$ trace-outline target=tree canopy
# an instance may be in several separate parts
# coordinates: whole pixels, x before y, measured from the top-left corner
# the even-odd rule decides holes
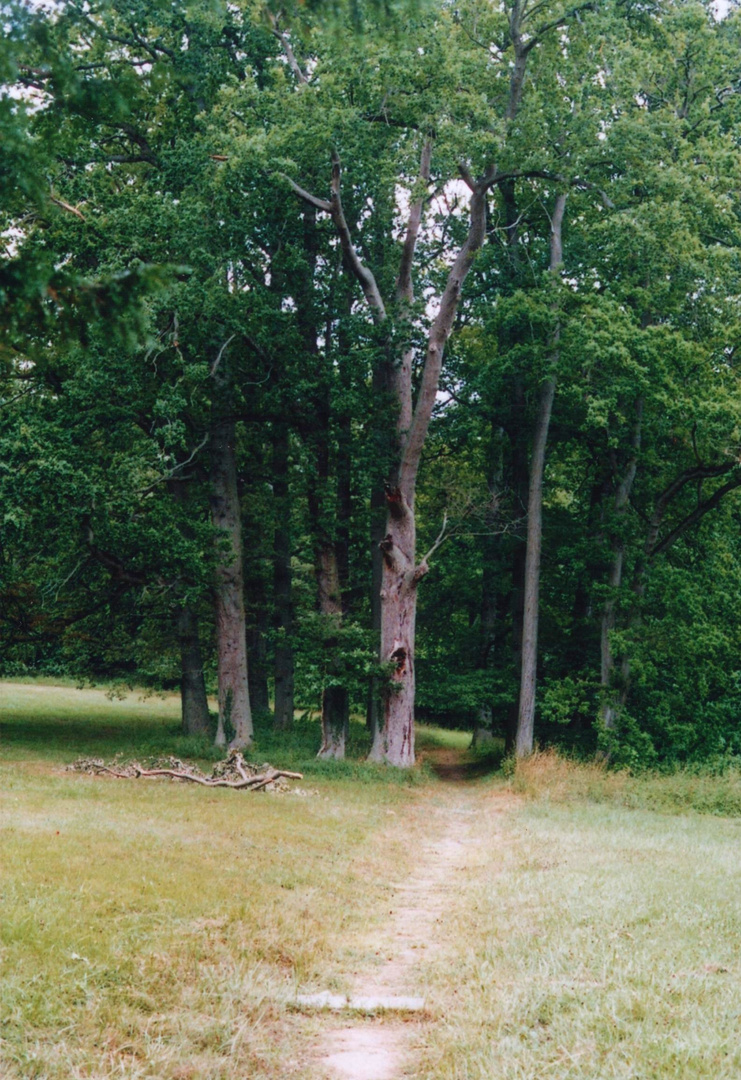
[[[184,725],[196,733],[210,730],[206,690],[219,692],[218,741],[249,745],[255,711],[288,728],[298,707],[322,714],[321,755],[343,757],[349,711],[367,713],[372,758],[404,766],[414,762],[414,714],[501,737],[520,755],[550,740],[636,766],[741,754],[740,376],[741,17],[699,0],[506,0],[501,6],[470,0],[453,7],[429,0],[401,11],[349,6],[70,1],[57,10],[2,5],[8,32],[0,48],[0,201],[5,249],[0,261],[0,631],[3,673],[60,673],[182,688]]]

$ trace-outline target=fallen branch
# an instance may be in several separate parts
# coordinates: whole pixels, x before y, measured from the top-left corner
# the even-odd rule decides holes
[[[209,778],[196,767],[174,758],[161,762],[155,761],[147,768],[138,761],[108,764],[98,759],[80,759],[68,767],[72,771],[82,772],[92,775],[108,775],[122,779],[153,778],[165,776],[175,780],[194,783],[209,788],[229,788],[235,790],[261,790],[271,787],[271,791],[279,789],[281,780],[303,780],[303,774],[274,768],[267,764],[257,766],[246,762],[240,752],[234,751],[223,761],[216,764]]]

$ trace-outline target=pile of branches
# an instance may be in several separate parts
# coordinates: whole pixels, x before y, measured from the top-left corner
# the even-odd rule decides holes
[[[122,761],[118,759],[108,763],[100,759],[81,758],[67,767],[69,771],[81,772],[90,775],[109,775],[121,779],[166,777],[179,782],[191,782],[205,787],[257,791],[279,791],[288,789],[287,780],[304,778],[301,773],[276,769],[268,764],[258,765],[246,762],[239,751],[232,751],[224,760],[216,763],[209,777],[194,764],[186,763],[175,757],[153,759],[146,766],[138,761]]]

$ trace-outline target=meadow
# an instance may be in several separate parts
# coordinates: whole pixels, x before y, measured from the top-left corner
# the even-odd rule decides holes
[[[0,688],[0,964],[0,1075],[5,1079],[223,1080],[326,1077],[315,1051],[333,1018],[292,1008],[295,992],[345,989],[352,975],[373,965],[394,885],[410,874],[439,823],[465,813],[468,832],[466,865],[449,881],[432,951],[420,957],[414,974],[429,1011],[409,1023],[410,1056],[399,1076],[488,1080],[737,1077],[741,1072],[741,857],[741,817],[736,816],[737,776],[631,777],[541,753],[512,773],[483,768],[467,749],[466,733],[420,729],[423,764],[409,776],[351,761],[338,767],[313,762],[316,721],[299,722],[287,745],[260,730],[253,757],[306,772],[290,793],[253,795],[160,782],[94,778],[65,770],[77,756],[174,754],[208,760],[212,752],[179,736],[177,698],[108,698],[99,690],[33,683],[1,683]],[[357,727],[353,745],[362,749],[364,733]]]

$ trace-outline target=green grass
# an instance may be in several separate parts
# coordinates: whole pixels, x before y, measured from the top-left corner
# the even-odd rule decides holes
[[[426,725],[417,725],[415,744],[418,751],[443,748],[457,751],[463,753],[469,750],[471,742],[471,733],[459,730],[443,728],[428,724]]]
[[[97,688],[78,689],[71,681],[61,683],[22,681],[0,681],[0,743],[4,760],[57,762],[64,765],[82,756],[111,757],[118,754],[128,757],[176,756],[206,761],[218,760],[222,755],[207,737],[184,736],[180,729],[180,703],[178,695],[149,695],[133,692],[121,697]],[[376,783],[383,776],[386,783],[412,784],[420,780],[420,772],[394,772],[365,763],[369,742],[365,724],[357,717],[351,721],[347,761],[339,763],[317,761],[316,755],[321,739],[318,717],[298,716],[290,732],[275,732],[269,718],[256,718],[255,742],[246,755],[251,761],[268,761],[277,766],[305,772],[308,777],[333,777]],[[421,729],[421,745],[465,745],[471,738],[464,732],[452,732],[433,728]]]
[[[366,770],[364,784],[349,782],[346,769],[337,768],[331,781],[318,773],[303,783],[304,795],[246,795],[165,783],[107,780],[64,771],[64,764],[82,754],[184,753],[188,744],[177,733],[176,699],[110,700],[97,690],[4,683],[0,685],[3,724],[0,763],[0,838],[1,894],[0,1076],[9,1078],[142,1077],[170,1080],[306,1075],[298,1047],[307,1027],[284,1007],[296,987],[339,985],[352,962],[352,936],[379,917],[389,865],[401,874],[407,837],[383,835],[414,796],[414,785],[387,782],[379,770]],[[315,750],[317,723],[311,732],[297,732],[282,758],[293,760]]]
[[[456,875],[437,934],[443,950],[421,971],[436,1022],[415,1029],[418,1046],[412,1075],[418,1080],[733,1080],[741,1074],[741,821],[721,814],[735,813],[735,774],[634,777],[540,753],[510,777],[488,777],[472,785],[442,785],[428,766],[403,775],[355,762],[314,763],[318,722],[300,721],[287,739],[260,727],[254,758],[305,769],[304,795],[247,795],[160,782],[118,781],[65,772],[64,765],[79,755],[213,754],[207,744],[180,737],[177,698],[108,699],[102,691],[18,682],[0,684],[0,1075],[3,1080],[272,1080],[319,1080],[309,1048],[331,1019],[298,1015],[286,1006],[294,990],[347,989],[349,975],[373,963],[372,943],[388,909],[388,883],[402,881],[430,837],[431,808],[469,811],[475,838],[470,869]],[[446,767],[481,764],[465,733],[425,727],[418,732],[421,755]],[[353,725],[352,750],[363,753],[366,732]]]
[[[570,805],[534,801],[511,805],[505,818],[482,817],[478,831],[482,851],[490,852],[486,866],[461,890],[448,924],[456,929],[445,954],[436,965],[432,982],[440,1016],[416,1076],[421,1080],[544,1080],[735,1080],[741,1073],[741,828],[737,821],[692,815],[681,817],[583,802]]]
[[[0,741],[4,760],[38,760],[67,763],[79,756],[110,755],[117,753],[166,754],[177,752],[207,754],[211,753],[205,740],[185,739],[179,732],[179,698],[174,695],[144,697],[138,694],[130,694],[123,698],[110,696],[102,689],[78,689],[70,684],[57,684],[0,681]]]

